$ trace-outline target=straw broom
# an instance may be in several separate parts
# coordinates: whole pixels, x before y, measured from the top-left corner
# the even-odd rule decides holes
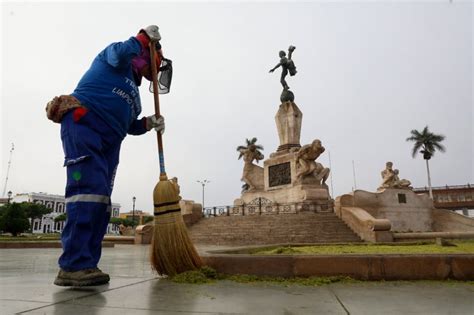
[[[160,170],[160,176],[159,181],[155,187],[153,193],[154,207],[154,233],[151,245],[151,264],[153,269],[160,275],[174,275],[185,271],[197,269],[202,266],[202,261],[190,239],[182,217],[179,203],[180,199],[177,187],[174,183],[169,180],[165,171],[162,136],[160,132],[157,132],[157,136]],[[157,71],[157,66],[155,61],[156,51],[155,42],[150,42],[150,52],[153,82],[153,87],[155,111],[156,117],[160,117],[159,97]]]

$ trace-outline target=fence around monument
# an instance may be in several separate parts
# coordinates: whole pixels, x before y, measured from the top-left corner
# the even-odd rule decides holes
[[[285,204],[271,203],[268,199],[262,198],[257,198],[254,201],[237,206],[231,206],[227,205],[223,206],[219,206],[205,207],[203,210],[203,217],[206,218],[222,216],[236,216],[269,215],[292,214],[307,212],[305,213],[312,212],[316,213],[325,212],[334,212],[333,205],[324,205],[300,203],[289,203]]]
[[[229,216],[232,208],[232,206],[213,206],[211,207],[205,207],[203,210],[203,216],[206,218],[220,216]]]

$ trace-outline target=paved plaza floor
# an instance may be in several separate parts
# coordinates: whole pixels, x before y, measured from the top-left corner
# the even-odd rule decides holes
[[[80,289],[58,287],[52,284],[57,271],[57,260],[61,249],[0,249],[0,314],[112,314],[116,315],[135,314],[474,314],[474,287],[473,283],[431,282],[369,282],[345,284],[340,283],[316,287],[310,287],[295,285],[285,287],[281,285],[260,283],[242,284],[229,281],[221,281],[206,285],[176,284],[166,279],[157,277],[151,272],[148,260],[148,246],[126,245],[116,245],[116,248],[104,248],[100,268],[112,276],[109,285]]]

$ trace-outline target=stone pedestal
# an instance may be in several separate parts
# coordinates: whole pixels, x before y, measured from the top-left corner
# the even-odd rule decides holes
[[[287,152],[290,148],[294,147],[298,148],[301,147],[300,143],[300,139],[302,120],[302,113],[294,102],[283,102],[280,106],[275,118],[276,123],[279,137],[280,141],[280,145],[277,150],[277,152],[285,151]]]
[[[264,161],[264,183],[265,191],[269,191],[277,189],[281,189],[289,187],[292,187],[296,180],[296,153],[286,153],[282,152],[278,155],[273,155],[268,159]]]
[[[333,201],[329,198],[328,190],[321,186],[307,185],[296,185],[296,186],[278,190],[254,192],[246,192],[242,194],[241,198],[234,200],[234,206],[231,210],[231,215],[248,215],[287,214],[294,214],[304,212],[333,212]]]
[[[306,211],[319,212],[333,212],[333,203],[329,195],[327,187],[315,183],[297,182],[296,177],[296,152],[290,152],[275,155],[264,161],[264,189],[244,192],[241,197],[235,200],[231,214],[236,215],[268,214],[297,213]]]

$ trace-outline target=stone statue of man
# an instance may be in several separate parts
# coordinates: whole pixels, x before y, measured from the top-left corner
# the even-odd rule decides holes
[[[325,150],[320,140],[316,138],[311,144],[305,145],[297,151],[296,160],[298,167],[297,176],[296,174],[297,180],[302,179],[307,176],[314,176],[314,178],[324,186],[330,172],[330,169],[325,167],[321,164],[315,161]]]
[[[392,187],[395,181],[395,174],[393,170],[393,163],[389,161],[390,162],[386,162],[386,168],[381,172],[382,182],[380,188],[387,188]]]
[[[390,162],[386,162],[386,168],[381,172],[382,182],[378,190],[382,190],[388,188],[410,188],[411,182],[408,180],[404,179],[400,179],[398,175],[399,174],[399,170],[397,169],[393,169],[393,163],[389,161]]]

